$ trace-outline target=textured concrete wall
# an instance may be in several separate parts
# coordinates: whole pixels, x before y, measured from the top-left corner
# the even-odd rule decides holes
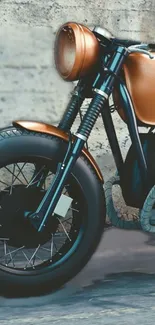
[[[155,4],[155,0],[110,0],[106,1],[102,0],[80,0],[76,1],[70,0],[67,1],[61,0],[54,1],[50,0],[0,0],[0,110],[1,116],[0,125],[8,124],[13,118],[26,117],[30,117],[55,122],[59,119],[68,99],[68,94],[72,86],[60,80],[53,66],[53,61],[52,52],[55,33],[60,24],[69,20],[78,21],[91,26],[97,24],[109,28],[116,36],[154,40],[155,21],[154,16]]]

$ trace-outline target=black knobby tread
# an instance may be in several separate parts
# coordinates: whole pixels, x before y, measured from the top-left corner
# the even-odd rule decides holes
[[[51,138],[52,137],[48,134],[39,132],[30,131],[25,129],[15,128],[11,128],[9,129],[5,129],[0,132],[0,141],[6,138],[17,136],[26,135],[30,135],[30,134],[34,136],[39,136],[47,138]]]

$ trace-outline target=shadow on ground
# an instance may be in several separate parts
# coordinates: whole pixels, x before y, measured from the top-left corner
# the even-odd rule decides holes
[[[155,249],[152,243],[153,237],[150,237],[143,233],[135,231],[122,231],[118,229],[112,228],[106,231],[98,249],[91,260],[83,271],[61,289],[54,293],[42,297],[38,297],[15,299],[0,298],[0,324],[6,325],[27,324],[31,325],[66,324],[76,324],[85,325],[89,324],[94,325],[99,324],[110,325],[119,323],[119,325],[128,324],[137,324],[139,321],[142,324],[154,324],[155,302]]]

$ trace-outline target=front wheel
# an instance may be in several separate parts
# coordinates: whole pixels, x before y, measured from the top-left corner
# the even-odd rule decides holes
[[[88,161],[84,157],[80,157],[77,161],[70,176],[67,181],[63,190],[63,194],[71,198],[72,202],[65,216],[60,216],[55,214],[55,218],[50,219],[41,235],[32,226],[27,215],[34,212],[45,194],[50,183],[56,171],[57,165],[63,158],[67,148],[67,144],[63,140],[43,134],[17,129],[13,127],[1,131],[0,136],[0,252],[0,286],[1,294],[17,296],[24,296],[39,295],[57,288],[61,286],[67,281],[78,273],[88,261],[97,247],[103,232],[105,220],[105,201],[102,185]]]

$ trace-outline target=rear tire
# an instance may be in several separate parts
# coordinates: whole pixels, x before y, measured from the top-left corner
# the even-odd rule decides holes
[[[83,218],[85,226],[81,240],[76,247],[76,249],[72,249],[72,253],[61,263],[54,267],[49,265],[44,272],[43,270],[33,271],[29,275],[26,270],[25,272],[16,272],[16,270],[5,267],[0,264],[0,286],[1,294],[9,296],[28,296],[44,294],[58,288],[72,278],[84,267],[91,257],[100,242],[104,227],[106,213],[104,192],[103,187],[94,170],[85,157],[81,156],[77,161],[72,172],[72,177],[81,190],[80,195],[85,201],[85,214]],[[67,143],[59,138],[40,133],[30,132],[23,129],[17,129],[14,127],[6,129],[0,131],[0,169],[9,164],[25,160],[30,161],[35,158],[39,162],[43,160],[55,165],[63,158],[67,148]]]

